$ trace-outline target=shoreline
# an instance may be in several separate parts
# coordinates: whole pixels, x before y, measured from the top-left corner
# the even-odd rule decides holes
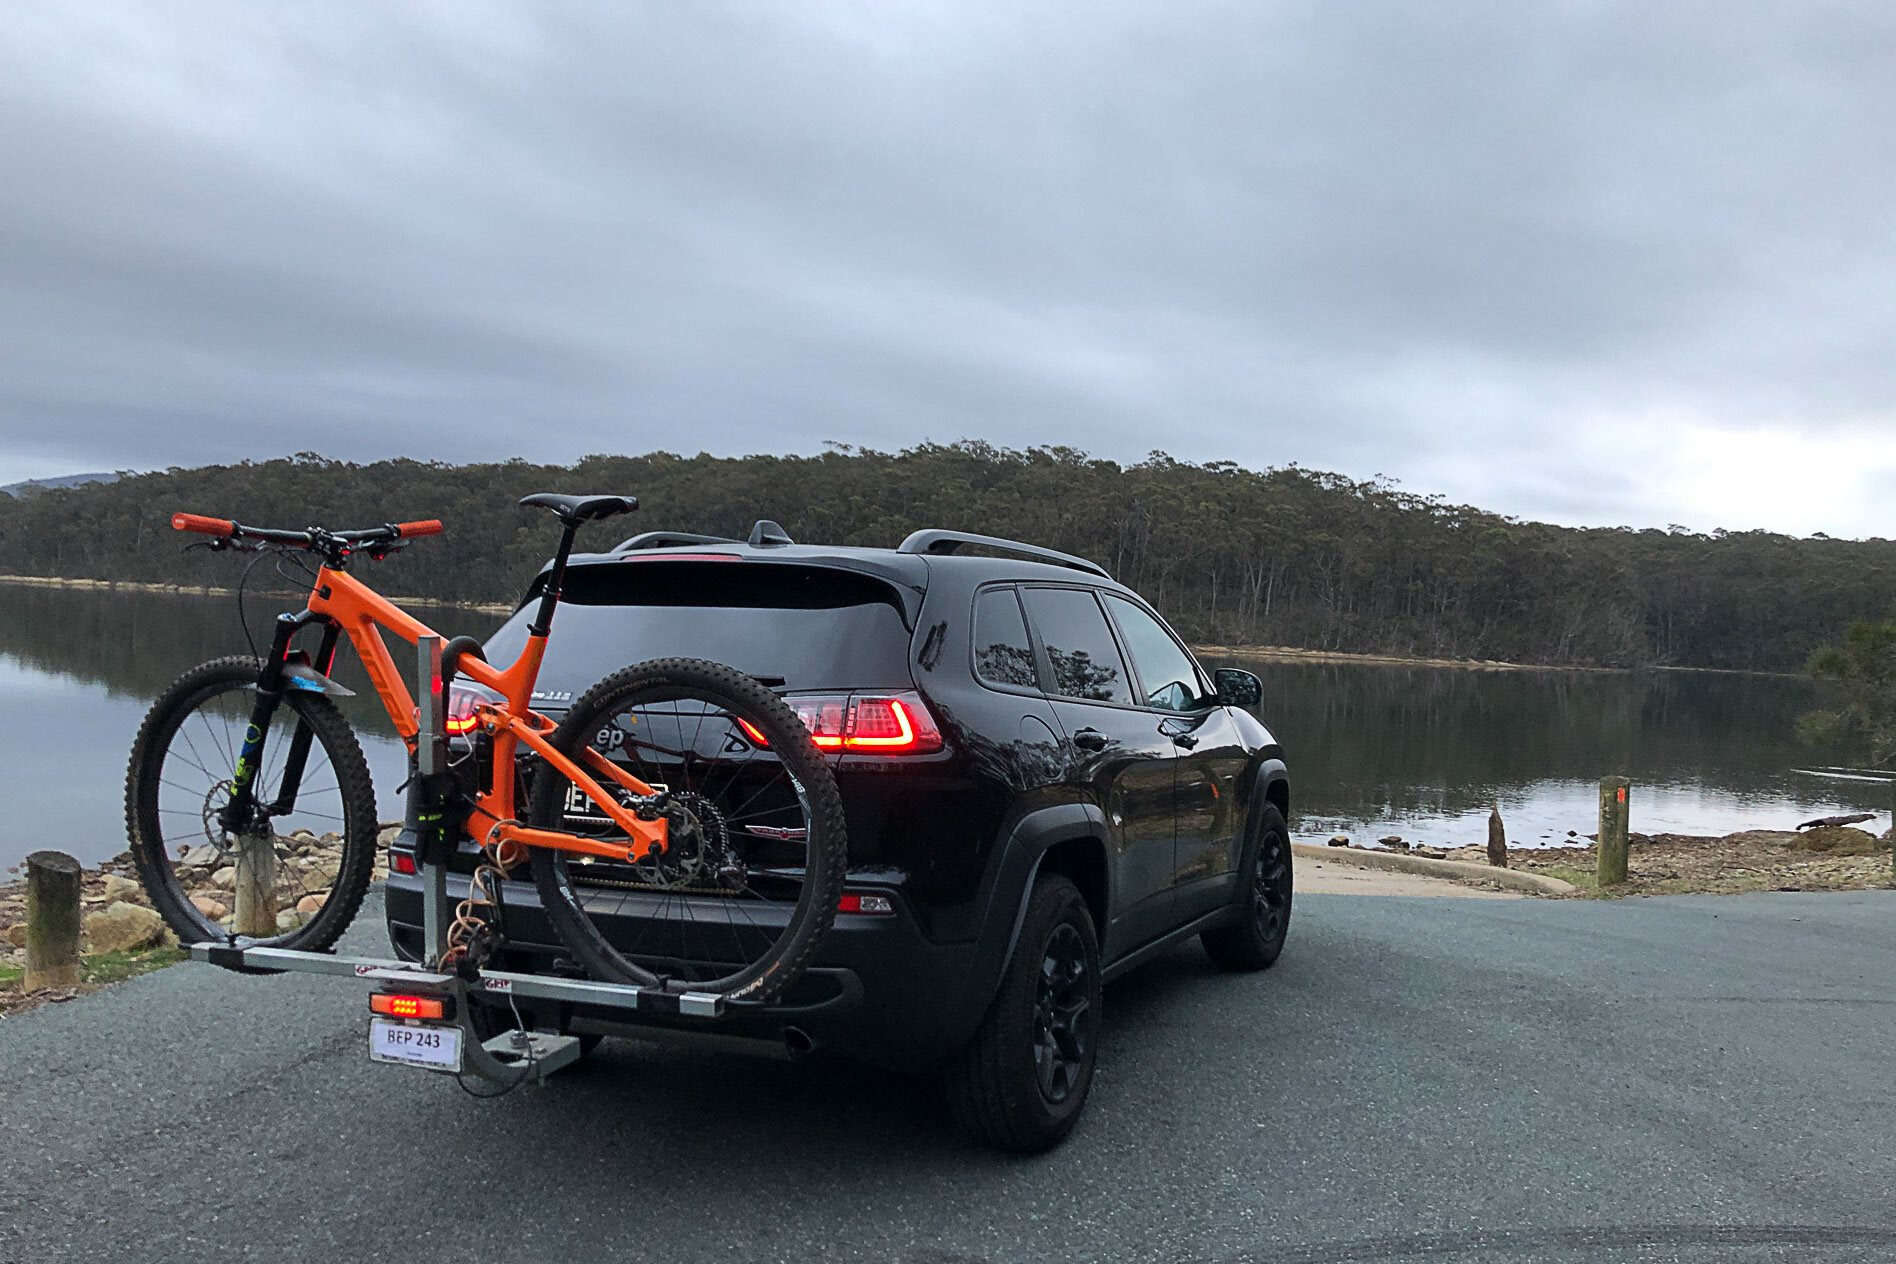
[[[1754,676],[1803,679],[1802,673],[1757,669],[1737,669],[1668,664],[1621,666],[1589,664],[1542,664],[1486,659],[1460,659],[1378,652],[1356,652],[1267,645],[1194,644],[1191,648],[1200,655],[1275,662],[1454,669],[1471,671],[1618,674],[1657,672]]]
[[[94,591],[118,591],[172,595],[205,596],[237,596],[238,589],[223,586],[175,584],[140,581],[62,578],[0,574],[0,584],[19,586]],[[499,615],[511,614],[514,607],[505,603],[460,601],[428,597],[390,595],[385,598],[398,605],[408,604],[452,608]],[[282,595],[298,596],[302,594],[284,594],[260,585],[249,589],[246,595],[257,596]]]
[[[1200,656],[1288,663],[1434,668],[1492,672],[1552,672],[1614,674],[1662,672],[1803,678],[1802,673],[1756,669],[1736,669],[1667,664],[1620,666],[1589,664],[1541,664],[1489,659],[1450,658],[1382,652],[1326,650],[1276,645],[1237,645],[1202,643],[1191,646]],[[177,584],[126,580],[82,579],[0,574],[0,585],[199,596],[236,596],[237,590],[226,586]],[[514,612],[512,604],[384,594],[391,602],[459,609],[504,616]],[[260,587],[249,590],[254,595],[270,595],[271,589]]]

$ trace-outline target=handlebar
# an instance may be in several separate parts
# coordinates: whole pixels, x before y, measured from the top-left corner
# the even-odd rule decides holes
[[[380,527],[343,531],[331,531],[321,528],[290,530],[244,526],[233,521],[180,512],[173,515],[171,524],[175,530],[208,535],[222,541],[250,540],[295,546],[326,553],[347,552],[357,547],[384,545],[398,540],[440,534],[444,528],[440,520],[423,520],[386,524]]]

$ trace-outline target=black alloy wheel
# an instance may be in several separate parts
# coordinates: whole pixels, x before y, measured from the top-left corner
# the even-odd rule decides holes
[[[1077,929],[1070,922],[1057,925],[1043,951],[1039,975],[1034,1034],[1036,1074],[1042,1094],[1049,1103],[1063,1103],[1073,1091],[1086,1064],[1086,1055],[1092,1039],[1091,973],[1084,944]]]
[[[1266,802],[1259,811],[1256,841],[1242,895],[1241,912],[1231,923],[1202,933],[1199,939],[1213,962],[1222,968],[1235,971],[1254,971],[1269,968],[1279,957],[1289,932],[1294,892],[1294,863],[1287,826],[1277,805]]]
[[[1252,875],[1252,915],[1267,942],[1281,942],[1287,927],[1292,895],[1291,861],[1288,839],[1275,831],[1265,833],[1260,840]]]
[[[1071,1132],[1087,1100],[1097,1058],[1101,984],[1098,941],[1090,908],[1078,889],[1064,875],[1039,877],[1030,893],[1014,951],[1005,966],[994,999],[972,1041],[947,1069],[946,1086],[951,1105],[963,1129],[991,1146],[1016,1153],[1040,1153],[1056,1145]]]

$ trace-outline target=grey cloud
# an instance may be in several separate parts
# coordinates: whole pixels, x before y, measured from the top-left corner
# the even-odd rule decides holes
[[[1152,4],[890,6],[824,5],[14,6],[0,21],[0,168],[17,174],[0,214],[0,477],[325,450],[344,456],[569,457],[600,449],[814,450],[830,438],[883,446],[966,436],[1075,445],[1127,460],[1160,446],[1183,458],[1332,467],[1532,518],[1881,532],[1872,500],[1787,508],[1721,492],[1692,456],[1698,431],[1861,437],[1865,461],[1890,427],[1896,272],[1887,225],[1896,20],[1883,5]],[[1631,450],[1651,465],[1639,479],[1607,477]]]

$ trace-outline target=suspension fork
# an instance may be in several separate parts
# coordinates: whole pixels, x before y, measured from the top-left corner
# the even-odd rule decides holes
[[[268,812],[273,817],[287,816],[293,811],[313,739],[313,729],[299,717],[286,757],[281,784],[276,799],[269,805]],[[326,677],[330,675],[340,635],[340,625],[332,620],[324,620],[324,628],[314,660],[314,670]],[[302,615],[286,616],[297,622],[296,632],[311,621],[306,610]]]
[[[259,673],[253,705],[232,776],[231,798],[218,813],[219,826],[227,834],[245,834],[272,812],[256,799],[257,778],[264,756],[265,737],[285,693],[285,666],[291,642],[301,629],[319,616],[306,612],[278,616],[271,649]],[[297,735],[292,737],[292,754],[299,744],[306,761],[310,736],[306,726],[299,723]],[[334,650],[332,634],[324,636],[332,657]],[[294,790],[288,790],[288,797],[293,802]],[[286,778],[286,789],[293,784]]]

